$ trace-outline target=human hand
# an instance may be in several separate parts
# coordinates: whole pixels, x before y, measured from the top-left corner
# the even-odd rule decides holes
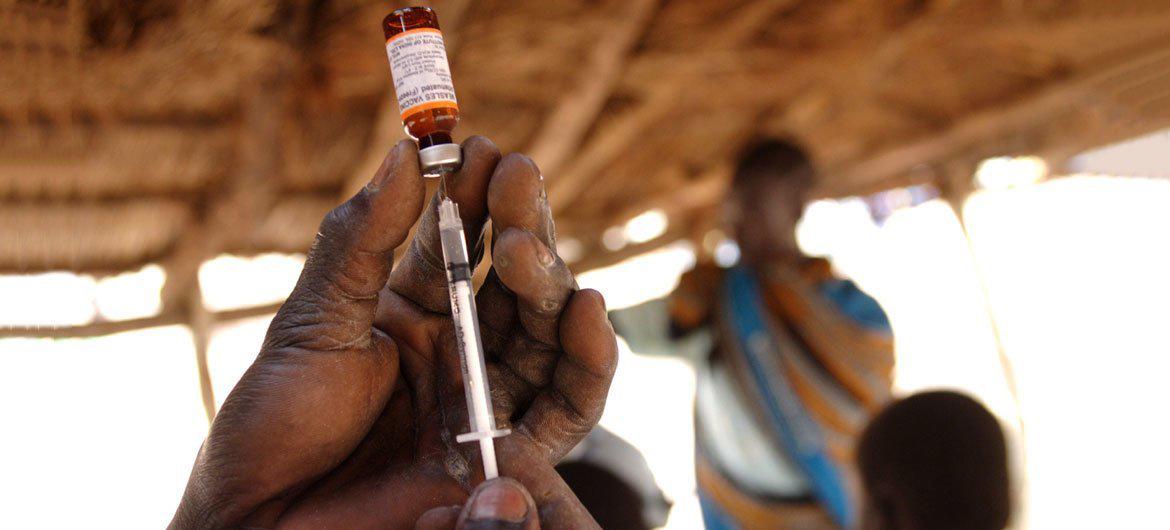
[[[534,501],[526,489],[519,483],[509,478],[497,478],[480,484],[472,493],[465,506],[455,506],[434,508],[424,513],[415,526],[416,530],[537,530],[541,528]]]
[[[272,322],[260,354],[225,402],[199,455],[173,526],[185,528],[225,526],[410,528],[428,508],[462,503],[483,474],[475,445],[456,444],[454,436],[469,429],[459,361],[450,316],[434,201],[425,212],[413,242],[397,269],[389,270],[393,249],[403,242],[422,207],[424,190],[413,142],[402,142],[395,147],[369,185],[326,217],[297,286]],[[501,473],[521,481],[533,492],[542,518],[548,528],[596,526],[551,467],[594,426],[601,413],[616,361],[616,344],[600,294],[576,289],[571,273],[555,253],[553,226],[539,171],[527,158],[515,154],[502,159],[491,141],[477,137],[464,142],[464,168],[448,177],[447,193],[459,206],[473,256],[481,255],[483,226],[490,217],[494,232],[493,267],[476,298],[498,425],[515,429],[512,435],[496,441]]]

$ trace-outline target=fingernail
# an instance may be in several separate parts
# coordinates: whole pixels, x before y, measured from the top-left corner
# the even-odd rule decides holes
[[[472,520],[499,520],[517,523],[522,522],[527,514],[528,508],[524,494],[516,485],[505,482],[500,482],[489,486],[478,493],[473,500],[469,516]]]

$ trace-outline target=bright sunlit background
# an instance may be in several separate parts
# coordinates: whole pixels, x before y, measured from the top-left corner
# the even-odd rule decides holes
[[[1017,528],[1140,528],[1165,518],[1160,497],[1170,472],[1170,431],[1162,427],[1160,404],[1170,402],[1170,389],[1161,380],[1170,367],[1170,305],[1170,247],[1165,242],[1170,220],[1170,180],[1079,175],[1051,179],[1042,160],[1026,158],[988,160],[974,177],[981,188],[962,208],[967,231],[951,206],[938,198],[875,217],[874,201],[903,202],[913,194],[904,190],[877,197],[810,204],[798,235],[809,254],[829,256],[837,269],[877,297],[890,314],[897,341],[896,387],[901,394],[934,387],[958,388],[975,395],[1003,420],[1016,448],[1017,464],[1027,472],[1018,485],[1027,506],[1017,521]],[[170,518],[207,425],[201,403],[191,332],[183,326],[167,326],[91,339],[0,339],[0,415],[5,423],[0,445],[0,528],[161,528]],[[621,361],[602,424],[643,450],[660,485],[675,504],[667,528],[701,528],[694,490],[691,409],[694,374],[682,360],[634,355],[622,343]],[[160,267],[152,266],[107,279],[61,272],[0,278],[0,326],[69,325],[147,317],[159,312],[159,291],[166,277]],[[290,291],[305,257],[293,255],[267,255],[250,258],[224,256],[203,264],[199,276],[207,308],[216,311],[274,303]],[[580,284],[602,290],[612,310],[666,295],[696,259],[690,244],[677,243],[611,267],[582,274]],[[255,356],[270,315],[221,324],[214,331],[208,355],[217,406]],[[604,233],[604,244],[612,249],[655,239],[666,231],[666,215],[652,210]],[[1110,150],[1076,160],[1076,170],[1140,176],[1158,173]],[[733,244],[712,233],[720,262],[731,263],[739,256]],[[562,242],[562,255],[573,253],[573,242]],[[1154,149],[1167,153],[1164,133]]]

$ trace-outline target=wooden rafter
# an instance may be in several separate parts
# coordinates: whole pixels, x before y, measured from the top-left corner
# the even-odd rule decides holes
[[[199,379],[201,399],[207,419],[209,423],[214,419],[216,412],[216,402],[211,377],[208,353],[214,325],[214,321],[210,311],[205,306],[201,295],[202,291],[197,282],[195,282],[186,300],[187,304],[186,318],[187,324],[191,330],[196,357],[197,374]]]
[[[560,175],[549,182],[549,199],[555,215],[573,202],[594,176],[602,170],[625,150],[635,143],[639,134],[659,120],[674,108],[673,91],[665,90],[651,96],[637,108],[626,111],[603,131],[581,148],[573,163]]]
[[[196,223],[179,242],[177,251],[163,264],[168,275],[162,291],[163,314],[178,312],[192,332],[202,400],[209,422],[216,413],[207,353],[214,322],[205,307],[198,279],[199,265],[221,252],[238,233],[252,234],[275,202],[275,186],[271,176],[280,174],[285,163],[281,147],[282,129],[292,101],[292,92],[288,82],[294,72],[294,51],[284,46],[291,35],[282,35],[267,67],[255,73],[247,95],[243,100],[243,118],[239,132],[239,142],[244,148],[236,177],[222,194],[213,197]]]
[[[587,220],[577,220],[578,226],[587,232],[599,234],[606,228],[613,226],[619,226],[635,216],[650,210],[660,210],[672,220],[670,224],[696,210],[708,208],[721,202],[726,190],[730,169],[724,166],[718,166],[684,184],[664,190],[652,196],[643,197],[605,217]]]
[[[625,3],[625,10],[621,13],[615,26],[607,29],[605,35],[592,50],[587,62],[578,75],[576,87],[557,104],[537,131],[535,139],[528,151],[545,174],[556,180],[563,164],[570,159],[603,109],[617,82],[629,53],[647,27],[658,4],[658,0],[634,0]]]
[[[597,241],[591,245],[586,245],[584,253],[587,257],[577,262],[571,264],[571,268],[574,272],[578,273],[609,265],[649,252],[656,250],[676,241],[689,237],[690,231],[686,226],[674,225],[667,232],[652,240],[643,243],[628,245],[620,249],[611,251],[603,248]]]
[[[752,39],[758,31],[770,24],[774,16],[781,11],[790,7],[797,3],[797,0],[759,0],[739,9],[737,14],[729,21],[721,25],[720,31],[712,32],[706,40],[706,46],[716,48],[727,48],[737,46]]]
[[[50,327],[41,326],[0,328],[0,338],[39,338],[62,339],[90,338],[131,331],[186,323],[190,319],[185,311],[173,310],[164,312],[154,316],[124,320],[108,321],[102,320],[78,326]],[[208,321],[213,325],[273,314],[279,309],[283,302],[208,313]]]
[[[467,117],[460,134],[487,133],[505,149],[535,153],[547,175],[560,233],[589,246],[581,264],[605,264],[624,255],[589,245],[601,231],[649,208],[662,207],[673,225],[698,226],[713,217],[716,183],[697,185],[693,176],[729,162],[736,146],[753,134],[784,134],[806,144],[824,171],[824,195],[854,194],[922,180],[993,154],[1031,151],[1055,161],[1077,150],[1170,126],[1170,70],[1153,53],[1170,45],[1170,4],[1157,0],[1070,3],[932,2],[903,6],[873,1],[832,3],[768,0],[621,3],[437,0]],[[106,271],[160,262],[169,271],[165,312],[183,320],[200,260],[220,252],[304,251],[324,210],[365,183],[401,130],[376,26],[386,8],[365,2],[289,2],[275,25],[266,7],[241,18],[237,2],[187,3],[157,20],[134,21],[137,43],[115,36],[107,43],[95,32],[118,8],[69,0],[69,30],[40,36],[21,23],[0,38],[0,75],[0,111],[0,226],[0,269],[17,274],[49,270]],[[280,132],[261,142],[251,131],[255,73],[268,67],[275,52],[294,62],[297,73],[287,80],[295,95]],[[65,3],[0,3],[0,12],[58,12]],[[305,27],[308,6],[317,12],[312,32],[283,40],[276,32]],[[264,156],[284,150],[286,170],[261,171]],[[694,185],[702,200],[686,204],[671,192]],[[139,207],[145,201],[176,203],[152,214]],[[43,226],[45,237],[27,237]]]
[[[849,183],[849,188],[824,188],[818,193],[826,196],[872,192],[890,186],[892,181],[907,184],[908,177],[927,173],[913,171],[916,166],[944,165],[960,159],[972,163],[989,156],[1023,153],[1037,154],[1058,162],[1082,150],[1154,131],[1170,125],[1170,75],[1170,45],[1110,69],[1082,78],[1060,83],[1025,101],[968,117],[944,132],[924,140],[895,148],[857,162],[844,164],[830,170],[845,177],[838,181]]]

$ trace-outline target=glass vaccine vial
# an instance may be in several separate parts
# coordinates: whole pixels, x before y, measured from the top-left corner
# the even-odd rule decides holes
[[[385,17],[382,24],[386,40],[386,47],[401,117],[406,133],[418,142],[420,166],[424,175],[435,176],[454,171],[462,164],[461,147],[453,142],[452,133],[459,120],[459,109],[454,90],[443,39],[435,12],[427,7],[409,7],[396,10]]]

